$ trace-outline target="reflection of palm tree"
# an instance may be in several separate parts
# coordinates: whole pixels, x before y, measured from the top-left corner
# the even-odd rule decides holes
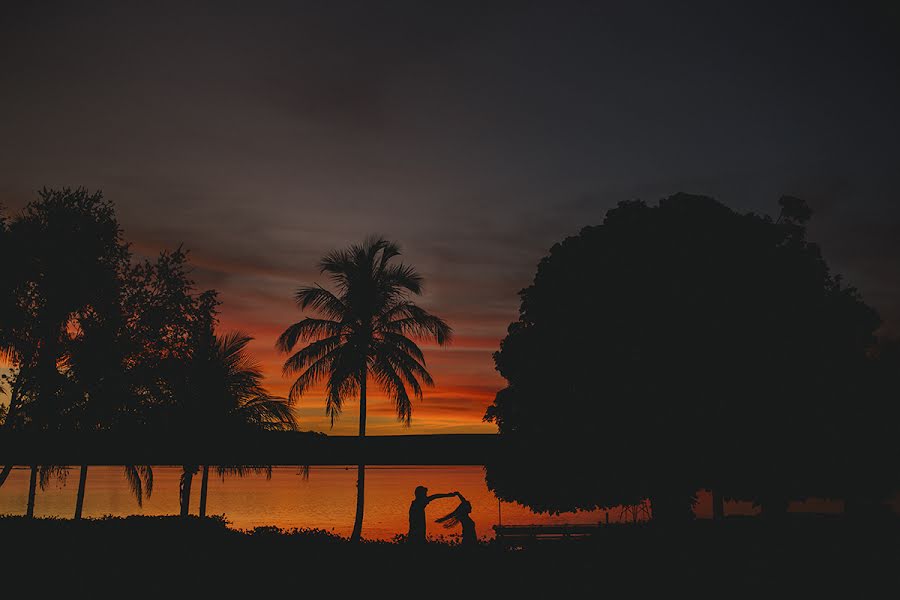
[[[57,478],[64,483],[68,474],[68,467],[55,465],[41,466],[33,464],[30,468],[29,488],[26,511],[26,518],[33,518],[35,505],[36,491],[38,485],[42,491],[46,489],[51,479]]]
[[[292,410],[287,400],[269,395],[262,384],[263,374],[261,366],[250,358],[246,348],[252,338],[240,333],[230,333],[224,336],[216,336],[209,351],[201,354],[196,365],[199,383],[204,397],[209,400],[200,407],[204,418],[203,427],[208,430],[214,429],[221,432],[274,431],[296,430],[298,426]],[[199,465],[184,465],[181,477],[181,516],[188,515],[192,478],[199,470]],[[223,465],[216,468],[221,477],[229,474],[241,476],[249,472],[263,472],[270,474],[270,466]],[[206,516],[206,494],[208,483],[209,465],[204,465],[202,471],[200,516]]]
[[[326,413],[332,421],[341,414],[344,401],[358,393],[360,401],[359,436],[365,437],[367,380],[369,373],[394,402],[398,418],[409,426],[412,408],[407,385],[415,397],[422,398],[422,384],[433,385],[432,379],[425,367],[424,356],[412,338],[432,339],[441,345],[449,341],[452,329],[442,320],[428,313],[409,300],[410,295],[422,294],[422,278],[415,269],[402,263],[392,264],[390,260],[400,255],[399,245],[373,236],[362,244],[328,254],[320,262],[321,273],[328,274],[336,288],[336,294],[317,285],[300,287],[294,296],[300,309],[315,309],[325,318],[306,318],[286,328],[277,341],[278,349],[290,353],[300,340],[310,343],[288,357],[283,366],[284,374],[297,374],[288,397],[297,399],[315,383],[326,379]],[[364,500],[364,464],[358,466],[358,486],[356,515],[351,540],[356,541],[361,537]]]
[[[142,506],[144,496],[151,497],[153,486],[153,472],[151,466],[141,465],[126,465],[124,468],[124,474],[130,490],[134,496],[139,506]]]
[[[65,483],[69,470],[68,466],[51,465],[32,465],[29,467],[30,473],[26,517],[33,517],[37,487],[44,491],[54,477]],[[143,496],[149,497],[152,493],[153,479],[152,467],[143,465],[125,465],[124,474],[130,490],[135,497],[139,506],[142,506]],[[75,519],[81,519],[86,485],[87,465],[81,465],[79,475],[79,484],[77,492]]]
[[[267,480],[271,479],[272,473],[272,465],[256,466],[237,465],[229,466],[220,465],[214,468],[216,473],[223,481],[228,475],[240,477],[250,474],[265,474]],[[210,466],[205,464],[202,469],[201,487],[199,509],[199,515],[202,519],[207,513],[207,500],[208,482]]]

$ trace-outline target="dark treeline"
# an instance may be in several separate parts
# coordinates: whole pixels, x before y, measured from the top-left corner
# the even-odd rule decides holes
[[[849,513],[878,509],[896,490],[900,342],[877,337],[880,318],[855,290],[830,271],[818,247],[806,238],[810,209],[797,198],[783,197],[778,218],[738,213],[707,197],[678,194],[651,206],[639,201],[620,203],[601,224],[555,245],[540,264],[533,284],[521,292],[520,314],[495,356],[496,367],[508,382],[484,417],[499,427],[499,440],[408,439],[365,443],[366,388],[374,382],[393,399],[399,421],[409,424],[412,402],[432,380],[414,338],[449,342],[450,326],[411,301],[422,292],[422,278],[411,266],[394,262],[400,246],[378,237],[325,256],[319,265],[334,287],[302,286],[295,295],[300,310],[316,312],[286,329],[277,346],[287,354],[284,372],[296,377],[289,399],[275,398],[263,388],[261,368],[247,355],[247,335],[217,332],[217,294],[196,289],[184,250],[163,251],[153,260],[134,260],[108,200],[82,189],[44,190],[18,214],[0,217],[0,253],[8,258],[0,301],[0,347],[13,368],[0,385],[10,401],[0,416],[0,486],[15,463],[31,466],[27,515],[33,514],[36,487],[67,473],[63,464],[80,464],[75,517],[81,517],[89,464],[125,463],[124,472],[138,502],[152,491],[152,463],[182,464],[181,513],[187,515],[194,476],[202,472],[200,514],[205,515],[208,476],[270,471],[270,464],[359,464],[355,540],[361,538],[365,463],[399,462],[390,457],[414,455],[431,464],[485,461],[488,485],[503,499],[551,512],[635,504],[649,497],[655,520],[688,520],[698,488],[713,490],[715,516],[722,516],[725,498],[752,500],[768,515],[784,514],[790,501],[813,496],[845,499]],[[290,404],[317,382],[325,383],[328,414],[338,417],[346,401],[359,399],[360,439],[341,441],[299,432]]]
[[[92,433],[145,436],[150,432],[158,439],[194,439],[264,430],[295,430],[297,424],[286,400],[273,397],[262,387],[262,371],[247,355],[248,336],[238,333],[219,334],[216,330],[218,300],[215,290],[198,291],[190,277],[187,253],[180,248],[162,252],[153,260],[135,261],[118,224],[112,204],[101,195],[81,189],[43,190],[20,213],[0,219],[0,255],[6,257],[0,296],[0,346],[13,369],[2,381],[3,392],[9,396],[8,408],[3,414],[2,431],[22,435]],[[126,465],[125,473],[138,501],[152,490],[152,468],[143,464]],[[65,467],[32,462],[28,514],[33,512],[35,485],[65,471]],[[184,464],[182,483],[182,513],[186,515],[193,475],[202,467],[198,464]],[[80,469],[76,519],[81,516],[88,466],[85,462]],[[245,466],[215,465],[219,475],[245,472]],[[7,463],[0,474],[0,486],[5,481],[14,463]],[[210,465],[203,465],[204,491]]]
[[[509,385],[497,395],[484,418],[499,425],[503,453],[488,465],[487,482],[503,499],[519,501],[541,512],[631,504],[650,497],[655,520],[678,521],[690,518],[696,489],[712,489],[715,515],[721,517],[725,498],[753,500],[767,516],[785,513],[789,501],[813,496],[846,499],[847,512],[879,508],[897,488],[898,392],[900,388],[900,345],[894,340],[878,339],[879,315],[840,277],[831,273],[818,247],[807,239],[805,225],[812,213],[803,201],[782,197],[778,218],[738,213],[708,197],[678,194],[651,206],[639,201],[619,203],[599,226],[589,227],[553,247],[539,265],[533,284],[521,292],[520,319],[511,325],[494,362]]]

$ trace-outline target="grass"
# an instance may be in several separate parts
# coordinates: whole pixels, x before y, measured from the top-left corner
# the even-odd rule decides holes
[[[740,592],[844,595],[856,598],[876,593],[896,596],[898,565],[898,517],[860,522],[834,517],[803,516],[775,523],[749,518],[717,522],[701,521],[673,529],[652,524],[611,526],[592,539],[543,543],[520,550],[505,550],[492,542],[471,550],[443,542],[416,549],[399,542],[368,541],[355,545],[325,530],[260,527],[247,531],[231,530],[222,518],[134,517],[81,520],[0,517],[0,536],[5,566],[19,582],[31,582],[43,596],[52,591],[168,594],[295,593],[324,589],[338,593],[383,591],[424,593],[526,595],[545,592],[556,597],[582,592],[624,591],[636,596],[685,591],[730,596]]]

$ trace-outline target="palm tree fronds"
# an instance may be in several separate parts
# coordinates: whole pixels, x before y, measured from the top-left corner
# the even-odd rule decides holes
[[[310,308],[317,310],[334,319],[338,319],[346,312],[347,308],[343,302],[331,292],[319,286],[304,286],[299,288],[295,294],[295,299],[299,307],[303,310]]]
[[[57,479],[61,484],[65,484],[69,471],[69,466],[53,465],[43,465],[38,468],[38,483],[41,490],[44,491],[52,479]]]
[[[126,465],[124,468],[124,474],[130,490],[134,496],[139,506],[142,506],[143,498],[151,496],[153,488],[153,474],[152,467],[147,465]]]
[[[297,373],[321,360],[338,347],[341,341],[341,336],[333,336],[313,342],[304,348],[296,352],[286,360],[283,366],[282,371],[284,375]]]
[[[238,409],[242,416],[243,421],[259,429],[265,430],[288,431],[298,430],[298,423],[293,410],[286,399],[268,396],[258,396],[258,397],[247,400]]]
[[[342,414],[344,402],[360,392],[366,373],[371,372],[376,382],[387,391],[395,405],[398,419],[409,425],[411,417],[411,397],[422,398],[422,386],[434,384],[425,366],[425,356],[414,339],[432,340],[441,345],[449,343],[453,332],[448,324],[410,301],[410,297],[422,294],[423,278],[411,265],[390,262],[401,254],[400,246],[380,236],[369,236],[363,243],[327,253],[319,263],[321,273],[327,275],[335,286],[334,293],[318,285],[299,287],[295,296],[299,308],[317,310],[323,318],[308,317],[286,329],[278,339],[277,348],[290,353],[299,342],[308,342],[307,346],[285,359],[282,374],[296,376],[288,395],[291,400],[297,399],[318,382],[326,380],[325,391],[326,413],[332,422]]]
[[[380,356],[373,364],[372,371],[376,380],[387,393],[393,402],[397,413],[397,419],[410,427],[412,407],[404,382],[389,362]],[[417,397],[421,398],[421,388],[415,379],[412,387]]]
[[[265,474],[267,481],[271,479],[273,469],[272,465],[220,465],[216,467],[216,474],[224,481],[227,476],[232,476],[243,477],[250,474]]]
[[[400,264],[388,266],[384,271],[382,276],[387,284],[401,290],[406,290],[416,295],[421,295],[424,279],[414,268],[401,262]]]
[[[307,341],[316,340],[324,336],[334,337],[340,334],[342,327],[340,323],[334,320],[310,318],[305,319],[292,325],[280,335],[276,343],[276,347],[283,352],[290,352],[299,340]]]

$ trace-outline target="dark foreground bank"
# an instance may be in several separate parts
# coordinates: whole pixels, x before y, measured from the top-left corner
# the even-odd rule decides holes
[[[628,592],[641,595],[686,591],[700,595],[732,596],[748,590],[810,597],[813,593],[861,598],[876,593],[894,598],[898,589],[898,518],[865,521],[804,516],[771,524],[758,519],[732,519],[722,522],[699,521],[677,529],[656,527],[652,524],[611,526],[594,538],[567,542],[546,542],[521,550],[505,550],[492,543],[471,550],[439,542],[417,549],[398,542],[365,542],[357,546],[323,531],[283,531],[266,527],[243,533],[228,529],[220,519],[133,517],[78,521],[0,517],[0,538],[4,565],[18,584],[35,587],[42,597],[51,591],[124,594],[230,593],[299,593],[321,589],[337,594],[382,590],[399,594],[479,596],[485,593],[553,593],[554,597],[566,597],[577,592]]]

